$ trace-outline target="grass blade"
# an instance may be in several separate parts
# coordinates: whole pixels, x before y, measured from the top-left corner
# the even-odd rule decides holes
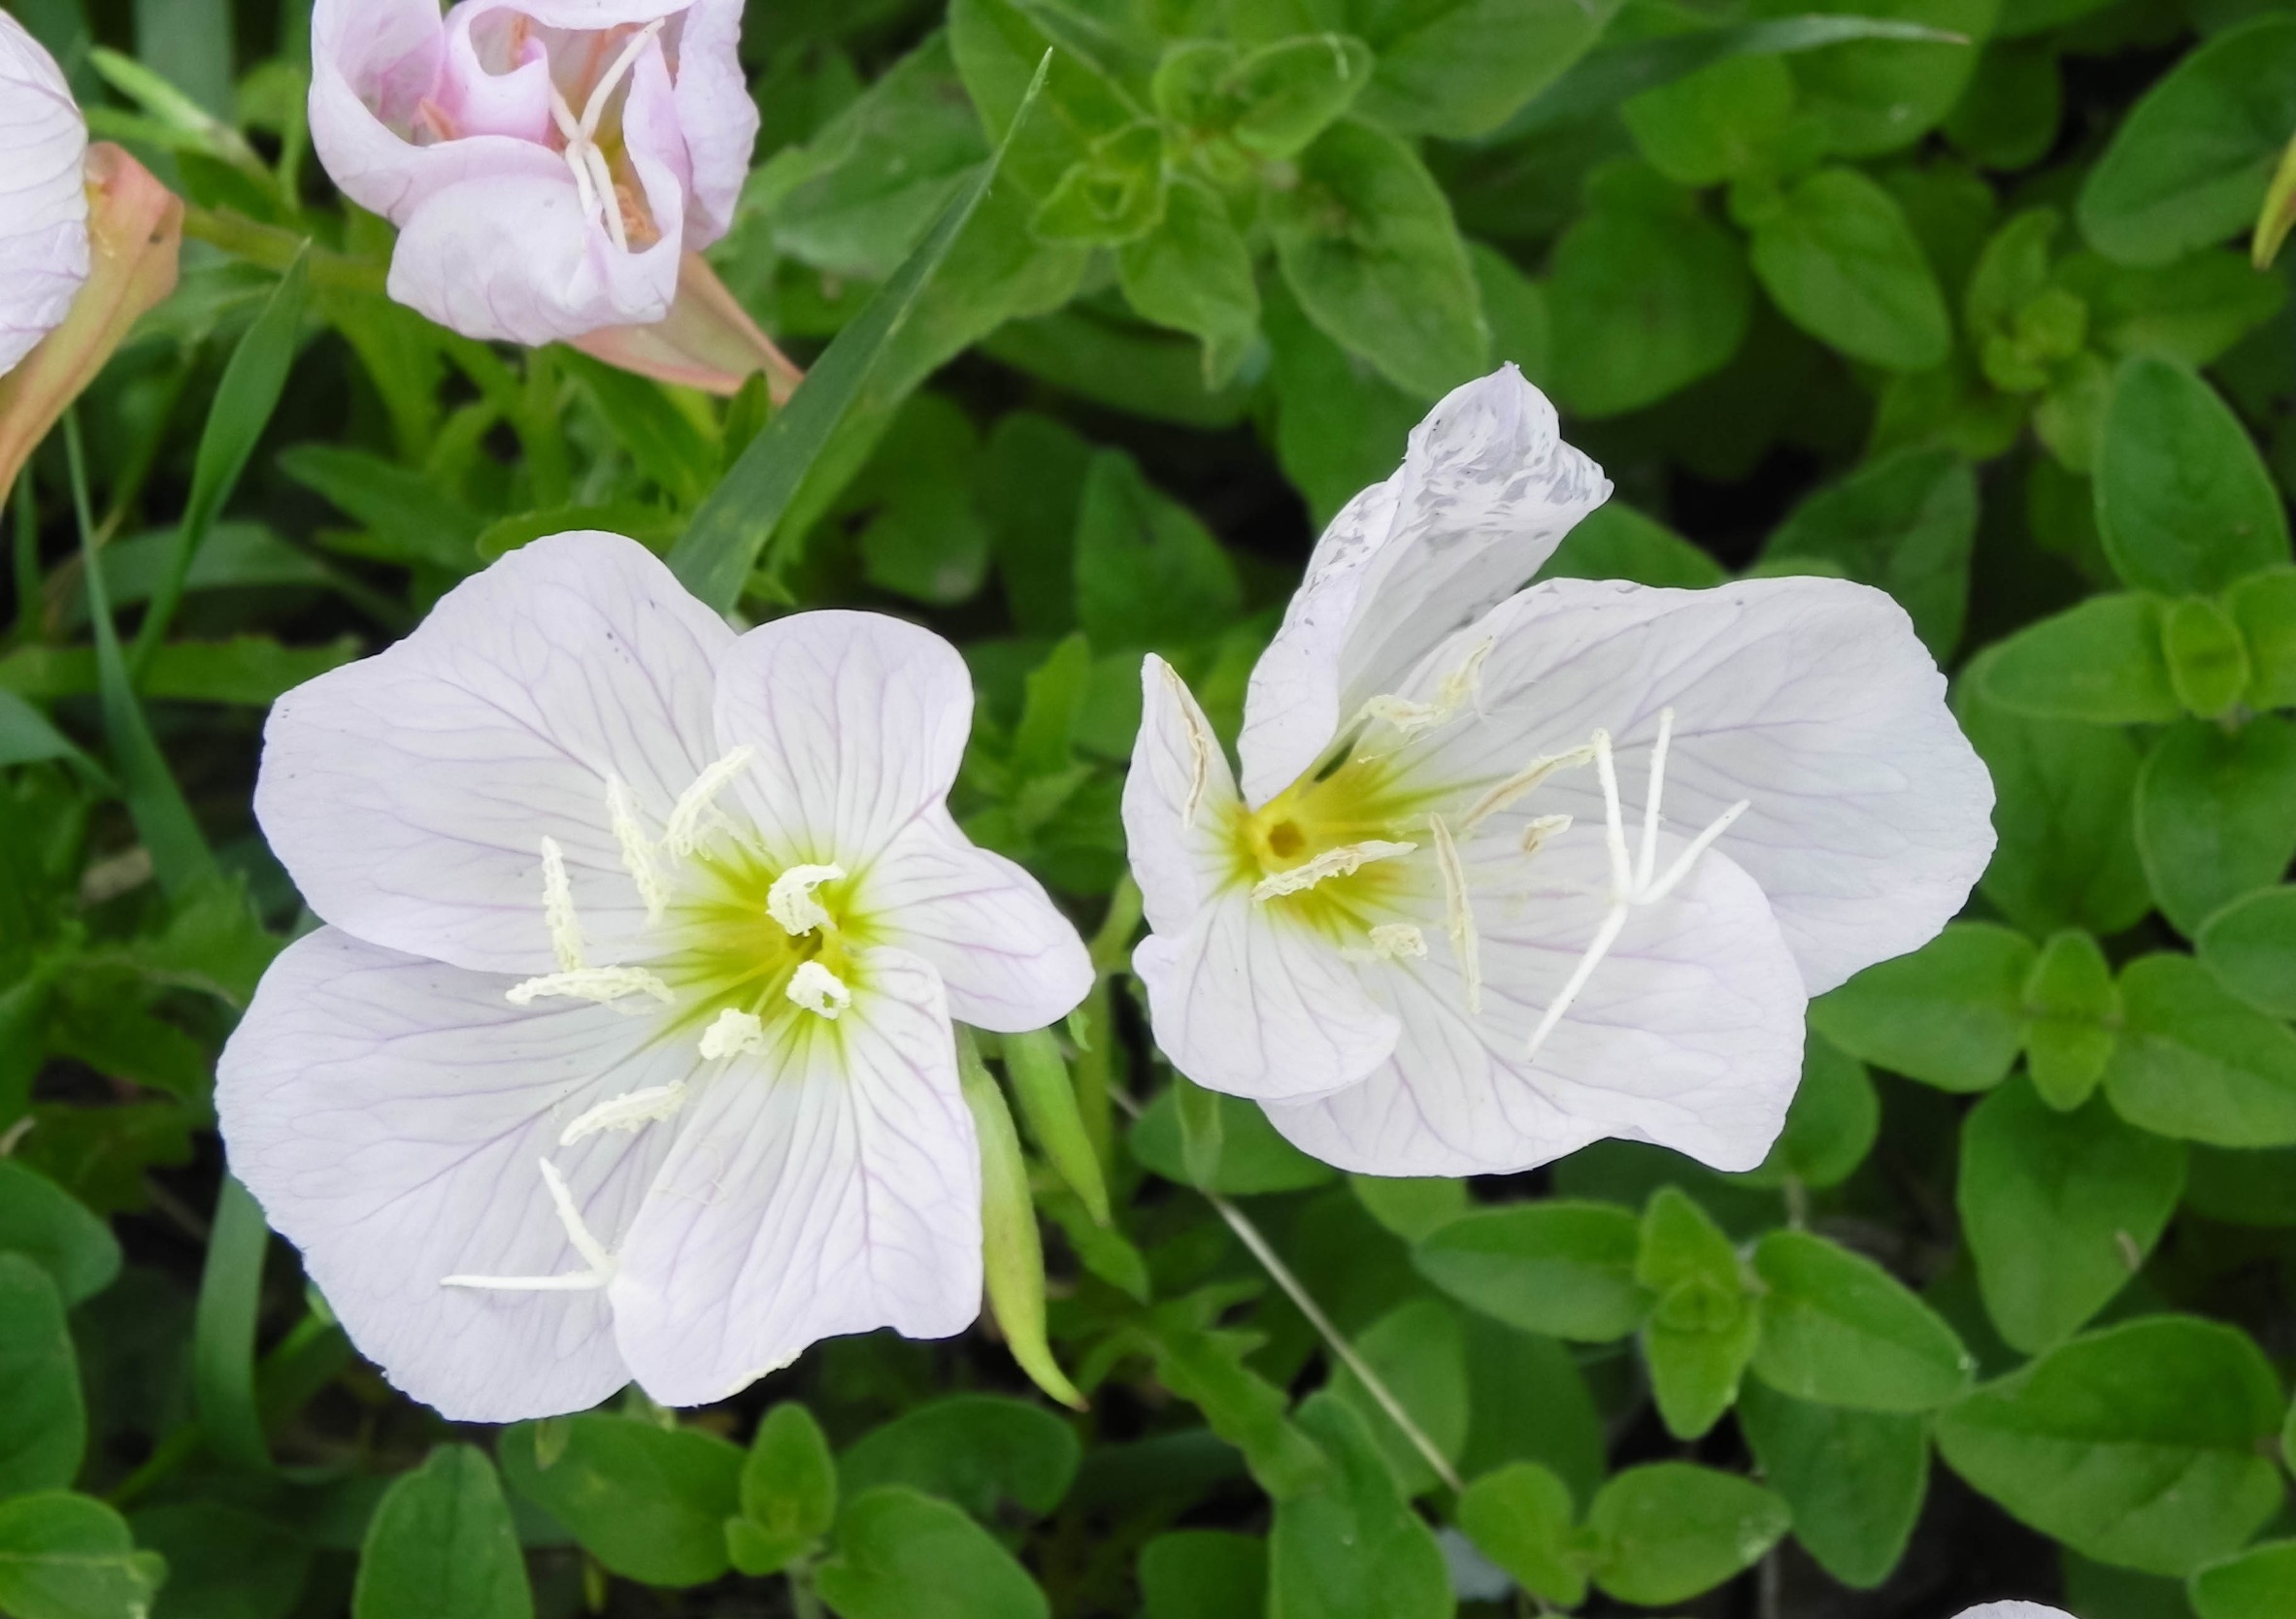
[[[270,1236],[261,1207],[236,1177],[226,1173],[219,1192],[194,1318],[192,1356],[194,1408],[209,1448],[217,1458],[238,1466],[268,1470],[271,1463],[258,1409],[255,1386],[255,1341],[262,1268]]]

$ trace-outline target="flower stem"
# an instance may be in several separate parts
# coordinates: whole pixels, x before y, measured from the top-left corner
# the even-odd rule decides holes
[[[187,205],[183,226],[185,237],[203,241],[249,262],[283,273],[305,248],[306,237],[294,231],[266,224],[230,211],[213,211]],[[314,284],[382,297],[385,295],[386,267],[380,262],[349,256],[312,245],[308,251],[309,272]]]

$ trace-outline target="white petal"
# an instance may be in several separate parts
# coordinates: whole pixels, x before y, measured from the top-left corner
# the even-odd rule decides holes
[[[1742,798],[1752,806],[1718,846],[1759,881],[1814,996],[1875,962],[1919,946],[1959,910],[1993,848],[1991,780],[1946,706],[1946,682],[1901,609],[1882,592],[1838,579],[1795,578],[1742,581],[1706,591],[1661,590],[1615,582],[1553,579],[1520,593],[1430,656],[1406,690],[1431,693],[1449,658],[1488,637],[1497,644],[1481,670],[1481,719],[1431,735],[1420,766],[1438,780],[1494,781],[1535,756],[1582,744],[1597,726],[1610,729],[1633,817],[1662,709],[1677,713],[1662,803],[1669,826],[1695,831]],[[1525,811],[1563,811],[1599,825],[1602,806],[1590,772],[1560,775],[1524,803]]]
[[[888,943],[916,953],[933,966],[946,986],[951,1012],[960,1021],[985,1029],[1016,1033],[1046,1027],[1072,1011],[1089,990],[1095,975],[1083,942],[1032,876],[1014,862],[970,843],[943,809],[936,809],[907,828],[859,877],[855,903]]]
[[[1156,1043],[1179,1071],[1208,1089],[1263,1101],[1293,1100],[1329,1093],[1356,1081],[1385,1059],[1397,1041],[1398,1020],[1371,997],[1333,942],[1297,924],[1282,907],[1255,904],[1239,885],[1211,900],[1184,934],[1156,934],[1138,946],[1132,964],[1148,994]]]
[[[900,831],[939,809],[955,777],[969,732],[973,698],[969,674],[954,646],[931,632],[882,614],[815,611],[774,621],[740,637],[720,668],[715,722],[721,750],[751,746],[756,758],[737,786],[769,851],[782,863],[835,863],[856,871],[887,846]]]
[[[1317,545],[1281,628],[1252,674],[1240,747],[1248,801],[1262,804],[1296,778],[1365,701],[1393,691],[1433,644],[1532,577],[1571,527],[1608,497],[1611,486],[1593,462],[1562,441],[1553,406],[1512,364],[1447,396],[1412,434],[1404,465],[1385,482],[1366,490],[1340,512]]]
[[[2022,1601],[2008,1601],[1982,1604],[1965,1610],[1957,1619],[2074,1619],[2073,1615],[2061,1609]]]
[[[550,1203],[538,1166],[548,1157],[563,1174],[592,1233],[610,1248],[631,1222],[671,1140],[664,1125],[596,1132],[561,1149],[563,1128],[591,1107],[633,1090],[691,1079],[696,1061],[688,1041],[648,1043],[652,1023],[604,1007],[559,1001],[521,1011],[503,1000],[508,979],[393,953],[326,927],[289,945],[267,973],[218,1065],[216,1102],[232,1168],[292,1242],[357,1347],[398,1386],[454,1420],[499,1422],[585,1408],[627,1381],[602,1292],[493,1292],[440,1286],[448,1274],[548,1276],[584,1269]]]
[[[581,924],[593,942],[608,944],[644,925],[644,907],[622,862],[607,807],[607,778],[618,775],[657,834],[678,796],[718,753],[710,721],[715,664],[734,637],[642,546],[616,536],[580,532],[533,542],[450,592],[412,636],[386,651],[298,687],[278,702],[269,720],[254,809],[272,844],[319,916],[370,942],[483,971],[540,974],[554,966],[542,902],[540,841],[547,834],[564,848]]]
[[[0,376],[12,370],[44,336],[62,322],[89,273],[88,205],[83,168],[87,146],[87,129],[58,67],[43,47],[14,18],[0,12]]]
[[[1131,869],[1141,888],[1148,921],[1157,933],[1178,935],[1190,929],[1197,911],[1217,891],[1235,880],[1233,836],[1240,804],[1231,769],[1210,724],[1175,670],[1151,654],[1143,666],[1143,715],[1123,794],[1122,811]]]
[[[909,1337],[941,1338],[962,1331],[978,1314],[982,1281],[979,1149],[956,1078],[951,1032],[939,982],[928,964],[900,950],[875,949],[863,957],[850,1008],[834,1022],[807,1016],[782,1020],[765,1052],[743,1059],[689,1107],[676,1145],[629,1236],[612,1292],[618,1341],[638,1380],[655,1399],[677,1405],[723,1400],[822,1338],[889,1326]]]
[[[1393,1056],[1361,1083],[1318,1102],[1267,1107],[1271,1121],[1302,1149],[1349,1171],[1387,1175],[1453,1175],[1526,1171],[1605,1137],[1657,1142],[1727,1171],[1753,1168],[1775,1140],[1799,1078],[1806,1000],[1795,966],[1757,885],[1727,859],[1710,850],[1669,899],[1632,912],[1617,942],[1532,1062],[1524,1057],[1529,1035],[1578,963],[1607,909],[1609,868],[1598,824],[1575,828],[1548,843],[1509,894],[1491,892],[1489,857],[1476,863],[1484,1012],[1472,1017],[1449,951],[1365,968],[1363,976],[1393,1004],[1403,1024]]]

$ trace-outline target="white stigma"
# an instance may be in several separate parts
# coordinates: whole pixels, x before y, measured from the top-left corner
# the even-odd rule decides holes
[[[1413,843],[1369,840],[1326,850],[1302,865],[1262,878],[1251,890],[1251,900],[1258,903],[1310,889],[1326,879],[1351,875],[1367,864],[1410,854],[1418,846]]]
[[[699,1053],[706,1060],[715,1061],[741,1053],[762,1051],[766,1043],[761,1017],[753,1013],[727,1008],[720,1010],[716,1017],[700,1038]]]
[[[666,907],[666,888],[655,859],[656,847],[644,831],[628,787],[616,775],[607,777],[607,799],[612,826],[623,864],[646,907],[649,923],[660,923]]]
[[[585,1109],[567,1125],[559,1137],[559,1146],[569,1146],[586,1136],[605,1131],[634,1133],[650,1123],[665,1120],[677,1114],[687,1097],[687,1088],[682,1080],[665,1085],[641,1087]]]
[[[675,996],[667,984],[652,972],[633,967],[579,968],[524,980],[505,992],[505,999],[515,1006],[524,1007],[541,998],[568,998],[607,1005],[634,995],[646,995],[665,1005],[675,1004]]]
[[[539,1165],[550,1202],[571,1243],[587,1267],[585,1271],[543,1276],[458,1274],[443,1277],[439,1285],[461,1288],[516,1291],[580,1291],[603,1289],[613,1280],[616,1261],[589,1232],[558,1170],[545,1158]]]
[[[1450,832],[1441,815],[1430,815],[1429,821],[1446,897],[1447,935],[1466,987],[1467,1011],[1479,1015],[1482,1006],[1479,937],[1471,906],[1463,865]]]
[[[629,250],[627,228],[611,172],[595,139],[610,96],[634,66],[644,49],[665,29],[668,18],[659,18],[637,31],[594,86],[579,118],[553,82],[550,90],[552,117],[566,143],[563,155],[572,173],[586,219],[595,219],[603,209],[605,225],[617,250]]]
[[[545,836],[540,843],[543,871],[545,917],[553,954],[562,973],[580,972],[584,962],[583,946],[572,897],[570,880],[561,848],[554,839]]]
[[[836,975],[816,962],[808,960],[798,967],[786,990],[786,997],[792,1004],[831,1021],[836,1020],[851,1004],[851,991]]]
[[[774,879],[765,904],[770,916],[792,937],[801,937],[818,929],[833,930],[835,924],[829,912],[815,897],[815,891],[825,883],[842,879],[848,875],[843,868],[834,864],[803,864],[790,867]]]
[[[1656,874],[1656,851],[1665,772],[1674,721],[1672,709],[1662,710],[1652,755],[1638,856],[1630,856],[1609,732],[1597,730],[1591,740],[1606,810],[1606,842],[1611,863],[1611,904],[1587,948],[1531,1036],[1525,1056],[1535,1057],[1616,941],[1632,909],[1666,899],[1688,875],[1698,858],[1749,808],[1750,801],[1737,801],[1693,838],[1663,875]]]
[[[691,855],[709,829],[705,824],[717,794],[747,767],[755,750],[743,744],[711,765],[682,793],[669,817],[663,842],[671,854],[681,859]]]

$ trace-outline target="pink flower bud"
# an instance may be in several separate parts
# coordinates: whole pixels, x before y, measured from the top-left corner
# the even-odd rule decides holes
[[[0,376],[12,371],[46,334],[62,323],[89,271],[88,205],[82,173],[88,139],[85,124],[53,59],[15,19],[0,11]]]
[[[679,289],[681,258],[725,234],[759,125],[737,61],[741,0],[463,0],[441,17],[433,0],[319,0],[314,16],[313,140],[326,168],[345,194],[401,228],[387,285],[393,297],[465,336],[537,345],[666,318]]]

